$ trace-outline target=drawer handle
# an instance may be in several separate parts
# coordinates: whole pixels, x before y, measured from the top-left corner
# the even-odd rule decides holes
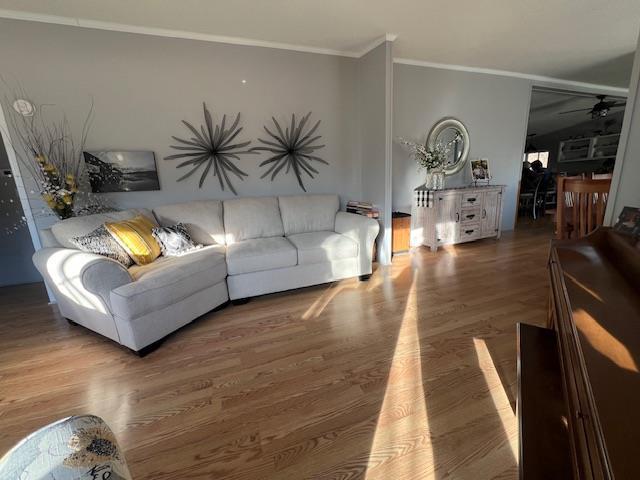
[[[467,201],[471,203],[476,201],[476,198],[474,197],[470,198],[468,198]]]
[[[472,219],[477,215],[473,214],[470,214],[465,217],[468,219]]]
[[[466,235],[467,234],[470,234],[474,232],[474,230],[472,229],[470,230],[465,230]]]
[[[460,221],[460,213],[456,213],[456,223]]]
[[[486,209],[483,209],[483,213],[482,218],[486,218],[487,216]]]

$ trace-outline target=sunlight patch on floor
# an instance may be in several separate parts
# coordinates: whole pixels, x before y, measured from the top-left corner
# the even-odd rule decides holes
[[[511,407],[509,399],[492,359],[484,339],[478,338],[473,339],[477,359],[477,363],[483,375],[496,410],[497,414],[501,421],[514,459],[518,460],[518,428],[516,416]]]
[[[310,320],[318,318],[333,299],[341,292],[347,288],[354,288],[341,285],[333,285],[323,291],[322,293],[305,312],[302,316],[302,320]]]
[[[370,452],[365,479],[390,478],[424,478],[425,473],[424,468],[425,461],[434,455],[430,444],[421,359],[421,350],[418,330],[416,280],[417,274],[414,270],[412,284],[408,294],[405,309],[388,375],[386,387]]]
[[[109,424],[111,428],[115,431],[125,428],[131,419],[131,403],[128,397],[129,392],[126,386],[121,386],[112,382],[105,383],[104,378],[100,375],[91,375],[86,389],[84,405],[86,405],[86,413],[103,417]]]

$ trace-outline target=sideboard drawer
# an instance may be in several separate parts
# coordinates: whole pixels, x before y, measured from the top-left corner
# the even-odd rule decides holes
[[[461,225],[460,230],[460,242],[465,242],[479,239],[481,235],[481,229],[479,223],[475,223],[473,224]]]
[[[461,222],[462,226],[473,223],[478,223],[481,218],[481,213],[480,208],[466,208],[462,209],[461,218]]]
[[[470,192],[462,194],[462,208],[466,208],[469,207],[474,206],[480,207],[482,202],[482,192]]]

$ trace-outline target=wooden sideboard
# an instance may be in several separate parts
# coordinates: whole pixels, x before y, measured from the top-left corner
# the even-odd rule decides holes
[[[503,185],[492,185],[488,186],[467,187],[437,190],[426,190],[420,187],[414,190],[411,223],[411,246],[425,245],[436,251],[439,246],[462,243],[490,237],[499,238],[501,231]]]
[[[520,470],[521,478],[543,478],[537,475],[542,464],[546,469],[545,478],[604,479],[640,479],[640,456],[638,450],[640,435],[640,251],[632,239],[607,228],[601,228],[591,235],[576,241],[553,241],[549,260],[550,294],[548,329],[521,325],[519,331],[519,372]],[[557,393],[539,401],[532,400],[536,393],[555,382],[561,387]],[[546,350],[547,367],[543,375],[543,363],[536,360],[536,351]],[[557,372],[549,368],[551,356],[557,357]],[[526,344],[551,337],[551,342],[538,341],[538,350]],[[559,436],[558,424],[564,427],[566,442]],[[558,448],[553,441],[566,444],[569,448]],[[547,454],[542,455],[541,442],[547,445]],[[548,333],[531,333],[536,328]]]

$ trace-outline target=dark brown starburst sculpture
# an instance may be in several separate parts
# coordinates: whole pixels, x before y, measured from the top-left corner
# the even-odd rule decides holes
[[[201,125],[200,131],[184,119],[182,123],[195,135],[189,139],[182,139],[172,136],[173,139],[183,145],[171,145],[171,148],[184,152],[165,157],[165,160],[188,159],[175,167],[182,168],[188,166],[194,167],[176,181],[182,181],[190,176],[204,165],[204,170],[201,175],[198,188],[202,187],[209,172],[213,166],[213,175],[218,177],[221,188],[225,191],[225,183],[233,193],[238,195],[229,178],[229,173],[234,173],[241,181],[248,175],[237,167],[234,162],[242,154],[252,153],[251,150],[241,150],[252,142],[250,141],[232,144],[232,142],[244,128],[239,126],[240,112],[231,126],[225,130],[226,116],[225,114],[220,125],[216,125],[214,130],[211,114],[203,102],[205,125]]]
[[[320,123],[319,119],[314,126],[305,132],[305,127],[311,115],[310,111],[296,125],[296,117],[292,114],[290,126],[283,130],[277,120],[272,117],[277,133],[271,131],[264,125],[264,129],[271,138],[267,140],[261,138],[257,139],[266,146],[252,147],[250,151],[266,151],[272,154],[268,159],[262,162],[259,166],[271,165],[261,177],[262,179],[271,173],[271,181],[286,167],[285,174],[292,170],[295,174],[301,188],[306,192],[305,186],[302,179],[302,174],[306,173],[312,178],[320,172],[313,167],[312,162],[318,162],[328,165],[326,161],[315,155],[315,151],[326,146],[314,144],[321,136],[313,136]]]

